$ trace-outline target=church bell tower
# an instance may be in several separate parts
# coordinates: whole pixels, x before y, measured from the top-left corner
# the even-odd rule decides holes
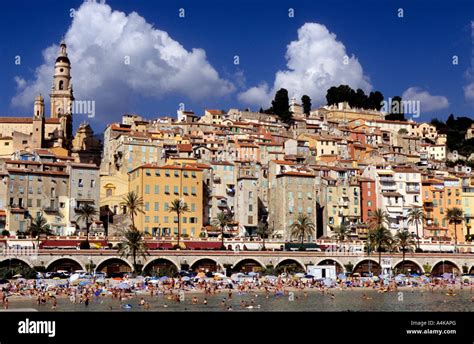
[[[60,51],[55,63],[55,68],[52,88],[50,96],[51,102],[51,118],[59,118],[61,125],[61,129],[59,135],[59,137],[62,147],[69,148],[72,141],[72,107],[74,99],[70,72],[71,68],[70,61],[67,55],[67,50],[66,45],[63,41],[60,46]]]

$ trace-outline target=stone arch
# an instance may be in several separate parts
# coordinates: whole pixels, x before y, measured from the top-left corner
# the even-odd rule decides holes
[[[33,268],[33,265],[29,262],[25,260],[19,258],[15,258],[11,257],[10,258],[2,259],[0,262],[0,267],[4,267],[9,266],[11,261],[15,261],[16,263],[20,263],[21,265],[25,265],[29,267],[29,268]],[[18,264],[13,264],[16,265],[20,265]]]
[[[474,265],[472,266],[471,267],[469,271],[468,270],[469,275],[474,275]]]
[[[0,262],[0,269],[5,278],[11,278],[18,274],[26,278],[35,278],[36,272],[29,262],[15,257],[11,257],[7,259],[3,259]]]
[[[461,273],[462,269],[455,263],[449,260],[438,260],[433,266],[431,272],[431,274],[435,275],[441,275],[444,273]]]
[[[208,257],[205,257],[197,259],[191,264],[190,265],[190,269],[194,271],[199,271],[197,272],[204,271],[215,272],[219,270],[220,270],[220,266],[218,262],[214,259]]]
[[[306,272],[306,268],[304,264],[299,261],[299,260],[291,258],[285,258],[280,261],[275,267],[275,270],[276,268],[278,272],[286,272],[289,267],[291,271],[287,271],[291,273],[296,272]]]
[[[372,259],[366,259],[368,258],[360,260],[354,267],[353,269],[353,273],[359,273],[361,276],[366,275],[370,272],[374,275],[379,275],[381,272],[381,267],[376,260]]]
[[[404,272],[414,273],[414,272],[418,273],[418,271],[423,274],[423,268],[420,264],[415,261],[408,259],[404,259],[406,260],[401,260],[397,262],[397,263],[393,265],[393,269],[395,273],[406,273]]]
[[[120,258],[114,257],[110,257],[104,259],[97,264],[95,268],[96,271],[104,272],[109,275],[116,273],[132,272],[134,270],[132,265],[127,260]]]
[[[85,270],[85,266],[79,261],[73,258],[67,257],[58,257],[49,262],[46,268],[46,271],[50,271],[65,270],[69,272],[72,272],[78,270]]]
[[[166,273],[172,274],[173,273],[177,273],[180,269],[180,267],[175,262],[168,258],[158,257],[151,260],[144,265],[142,270],[146,273],[150,272],[155,273],[161,274]]]
[[[336,275],[338,275],[346,270],[345,269],[345,268],[338,260],[330,258],[328,259],[324,259],[320,261],[317,265],[335,265],[336,267]]]
[[[265,266],[260,260],[253,258],[243,258],[234,264],[232,269],[236,272],[245,272],[247,273],[256,270],[265,268]]]

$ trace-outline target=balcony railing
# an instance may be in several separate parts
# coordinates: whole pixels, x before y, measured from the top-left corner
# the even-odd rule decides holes
[[[420,193],[420,188],[418,187],[412,187],[408,188],[407,186],[406,191],[406,193]]]

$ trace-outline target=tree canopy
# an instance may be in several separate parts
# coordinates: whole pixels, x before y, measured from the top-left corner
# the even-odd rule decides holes
[[[326,95],[327,105],[337,104],[341,102],[348,102],[351,107],[355,108],[380,110],[382,107],[382,103],[384,98],[383,94],[379,91],[370,92],[368,97],[362,89],[353,90],[350,86],[346,85],[340,85],[329,88]]]

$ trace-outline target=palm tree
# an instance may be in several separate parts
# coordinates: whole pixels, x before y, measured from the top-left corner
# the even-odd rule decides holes
[[[33,220],[30,225],[27,234],[31,236],[32,237],[36,237],[37,239],[37,248],[39,248],[39,243],[40,235],[43,234],[49,235],[52,234],[51,231],[49,223],[48,225],[46,220],[40,212]]]
[[[381,266],[381,252],[391,247],[393,240],[391,232],[383,226],[378,227],[373,229],[369,231],[370,244],[379,254],[379,266]]]
[[[384,210],[377,208],[369,220],[369,227],[373,229],[375,229],[381,226],[384,226],[389,223],[389,217],[388,213]]]
[[[415,241],[413,239],[414,235],[407,230],[403,230],[396,233],[395,238],[395,245],[401,250],[403,255],[402,262],[402,266],[404,266],[406,252],[410,250],[410,248],[414,246],[415,245]]]
[[[335,238],[337,242],[341,242],[342,243],[349,237],[350,231],[344,224],[341,224],[333,229],[333,238]]]
[[[134,226],[130,226],[128,230],[122,230],[122,242],[120,243],[118,252],[121,257],[125,257],[127,258],[131,256],[133,259],[133,263],[134,271],[138,273],[137,257],[142,257],[145,259],[148,254],[143,235],[143,233],[137,230]]]
[[[86,224],[86,246],[89,246],[89,234],[90,226],[95,217],[98,213],[95,207],[92,206],[88,203],[86,203],[76,210],[77,217],[77,221],[84,221]]]
[[[143,209],[144,205],[144,203],[143,198],[138,196],[138,194],[133,191],[130,191],[123,197],[121,203],[120,201],[120,206],[125,207],[127,213],[131,218],[132,225],[135,229],[136,228],[135,223],[135,216],[139,214],[140,213],[145,213]]]
[[[369,231],[367,239],[368,239],[367,248],[368,255],[370,256],[370,251],[372,246],[373,246],[370,241],[371,240],[370,231],[378,228],[382,226],[388,225],[389,221],[389,217],[387,212],[386,211],[379,208],[377,208],[368,221],[369,228],[368,229]]]
[[[304,238],[309,234],[311,234],[315,232],[315,225],[307,215],[303,213],[299,213],[298,218],[297,216],[296,222],[293,223],[290,228],[291,230],[291,235],[299,236],[301,239],[301,249],[303,249]]]
[[[189,212],[189,208],[187,204],[182,200],[178,199],[175,199],[175,200],[171,202],[171,206],[169,208],[169,212],[174,212],[177,214],[178,220],[178,227],[177,244],[178,248],[180,246],[181,226],[181,214],[187,212]]]
[[[273,232],[273,228],[269,227],[268,223],[259,222],[257,226],[257,234],[261,237],[262,241],[262,250],[266,251],[265,242],[265,238],[268,238]]]
[[[212,221],[212,225],[221,229],[221,249],[225,251],[224,238],[224,229],[230,222],[231,221],[230,216],[227,212],[221,211],[222,212],[218,213],[216,218]]]
[[[416,207],[414,206],[409,210],[407,214],[408,220],[408,225],[412,225],[415,224],[416,228],[417,249],[417,251],[420,251],[420,246],[419,239],[420,239],[418,226],[419,224],[421,225],[425,219],[425,215],[423,211],[420,207]]]
[[[457,242],[458,244],[457,237],[457,224],[461,224],[464,220],[463,211],[462,209],[457,207],[453,207],[448,209],[447,210],[446,218],[450,224],[454,224],[455,245],[455,252],[457,252]]]

